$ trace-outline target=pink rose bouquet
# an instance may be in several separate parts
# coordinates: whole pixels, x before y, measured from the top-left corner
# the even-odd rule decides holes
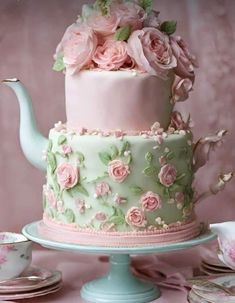
[[[78,182],[79,177],[79,173],[78,169],[74,167],[69,163],[63,163],[59,165],[56,172],[57,174],[57,178],[58,182],[62,189],[68,189],[74,187]]]
[[[116,182],[118,183],[122,183],[127,177],[130,173],[129,167],[126,163],[125,165],[121,160],[114,160],[110,162],[109,161],[108,168],[108,173],[111,179]]]

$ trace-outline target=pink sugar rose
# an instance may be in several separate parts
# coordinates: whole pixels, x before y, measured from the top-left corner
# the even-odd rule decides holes
[[[119,22],[119,27],[123,27],[130,26],[132,30],[134,30],[141,29],[143,26],[143,22],[146,18],[146,14],[143,8],[141,8],[138,4],[131,2],[126,2],[124,3],[113,3],[111,6],[110,11],[116,14],[120,21]]]
[[[52,189],[48,189],[47,192],[47,199],[50,206],[50,207],[55,208],[57,203],[57,201],[54,191]]]
[[[98,212],[97,214],[96,212],[95,218],[100,221],[105,221],[106,219],[106,214],[102,212]]]
[[[123,204],[127,202],[127,199],[123,197],[122,198],[119,194],[115,194],[114,198],[114,202],[118,204],[119,205]]]
[[[166,79],[169,71],[176,67],[177,63],[175,56],[173,55],[168,36],[157,29],[153,28],[143,28],[142,30],[138,30],[133,32],[128,41],[128,52],[130,56],[135,60],[138,66],[141,70],[149,73],[149,74],[161,77],[162,79]]]
[[[107,15],[104,16],[99,13],[95,11],[94,12],[94,13],[89,16],[87,20],[87,25],[93,30],[97,33],[104,35],[102,36],[107,36],[111,34],[115,33],[118,26],[119,22],[120,21],[118,17],[115,13],[111,13]]]
[[[111,191],[109,186],[106,182],[102,182],[98,184],[97,183],[95,190],[95,194],[96,192],[97,197],[101,197],[106,195],[107,194],[111,193]]]
[[[95,53],[93,57],[93,61],[97,64],[99,68],[106,70],[117,70],[124,65],[124,64],[127,60],[128,56],[127,51],[127,43],[123,41],[107,40],[102,46],[98,46]]]
[[[145,217],[143,212],[140,208],[136,207],[133,207],[129,209],[126,215],[126,222],[130,225],[132,225],[138,227],[145,227],[146,223]]]
[[[166,165],[162,166],[160,171],[158,175],[159,179],[161,184],[167,187],[170,187],[175,181],[177,176],[177,172],[174,166],[170,164],[164,164]]]
[[[68,189],[73,187],[77,184],[79,177],[79,173],[78,169],[72,166],[71,164],[67,163],[63,163],[59,165],[57,169],[57,179],[62,189]]]
[[[189,78],[185,78],[183,79],[175,75],[175,78],[172,87],[172,100],[174,103],[177,102],[185,101],[189,96],[189,92],[192,91],[193,87],[193,83],[192,82]]]
[[[94,32],[88,27],[83,24],[76,24],[76,26],[70,28],[65,35],[66,37],[62,39],[60,49],[62,49],[64,57],[63,58],[64,63],[71,74],[79,71],[91,64],[93,55],[97,46],[98,41],[96,36]]]
[[[159,195],[150,191],[147,192],[141,196],[140,201],[141,204],[144,211],[145,210],[151,212],[155,211],[156,209],[161,208],[161,199]]]
[[[64,155],[68,155],[69,154],[72,152],[72,149],[69,145],[65,144],[62,146],[63,153]]]
[[[170,41],[172,48],[172,50],[174,55],[177,59],[177,66],[175,69],[175,73],[182,78],[189,78],[193,83],[195,78],[194,71],[194,67],[197,67],[198,65],[197,61],[195,56],[190,54],[188,47],[185,42],[181,37],[177,36],[172,36],[170,37]]]
[[[130,173],[129,166],[125,164],[120,160],[114,160],[110,162],[109,161],[108,168],[108,173],[109,175],[113,180],[114,181],[118,183],[122,183],[127,177]]]

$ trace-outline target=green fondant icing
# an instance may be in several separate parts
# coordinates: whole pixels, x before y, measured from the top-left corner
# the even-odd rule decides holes
[[[155,149],[156,143],[154,138],[144,138],[141,136],[124,136],[123,141],[113,136],[106,137],[83,135],[84,136],[75,135],[72,137],[68,134],[63,134],[67,140],[67,144],[71,146],[72,152],[67,160],[55,153],[61,148],[57,143],[61,133],[51,129],[49,137],[52,143],[54,157],[54,161],[48,161],[47,184],[53,188],[57,196],[63,201],[65,210],[70,209],[74,215],[74,223],[81,227],[85,227],[93,226],[93,228],[98,230],[103,228],[101,222],[94,218],[97,213],[102,212],[107,216],[107,222],[113,221],[112,223],[118,231],[130,231],[134,229],[125,222],[125,216],[128,210],[132,207],[141,207],[140,202],[141,195],[148,191],[156,193],[161,197],[162,207],[152,212],[145,212],[147,223],[146,227],[150,226],[157,227],[159,226],[155,219],[160,217],[168,224],[179,222],[183,222],[187,217],[185,214],[189,208],[193,196],[192,183],[193,179],[192,166],[192,146],[188,145],[187,141],[192,140],[191,133],[168,135],[158,149]],[[84,169],[78,164],[80,168],[80,184],[75,186],[75,190],[65,190],[62,196],[54,173],[56,166],[67,161],[73,165],[77,165],[78,153],[83,155],[82,159],[85,165]],[[105,170],[106,165],[115,158],[121,158],[124,163],[129,154],[133,158],[130,167],[130,173],[126,179],[120,183],[113,181]],[[158,175],[161,168],[159,158],[166,155],[166,148],[175,155],[166,161],[177,169],[177,179],[171,187],[167,188],[159,183]],[[108,183],[113,192],[105,196],[105,203],[101,203],[101,199],[94,199],[95,188],[96,182],[104,182]],[[92,206],[81,214],[75,203],[77,199],[82,199],[86,197],[86,205]],[[182,209],[178,209],[174,199],[176,192],[183,192],[185,197]],[[128,200],[124,203],[118,204],[115,200],[115,194]],[[68,224],[68,222],[64,214],[58,214],[57,220]],[[49,213],[49,206],[47,202],[45,213]],[[147,169],[147,175],[151,172],[150,177],[143,173]],[[121,211],[114,213],[114,208]],[[173,203],[168,203],[170,199],[173,199]],[[129,153],[125,156],[125,151]]]

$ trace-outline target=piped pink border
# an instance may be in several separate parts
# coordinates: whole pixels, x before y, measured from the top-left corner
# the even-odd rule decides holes
[[[144,231],[122,232],[109,232],[89,230],[83,230],[64,226],[55,222],[44,216],[43,221],[39,222],[38,229],[39,234],[42,235],[50,240],[66,243],[94,246],[117,247],[130,247],[168,243],[172,243],[189,240],[199,235],[201,231],[200,224],[194,220],[188,223],[175,227],[170,227],[167,229],[156,231]]]

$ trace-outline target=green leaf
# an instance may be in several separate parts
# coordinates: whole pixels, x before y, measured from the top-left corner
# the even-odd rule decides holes
[[[152,11],[153,1],[151,0],[139,0],[139,5],[144,9],[147,14],[148,14]]]
[[[76,190],[80,193],[88,197],[89,197],[89,194],[85,187],[84,187],[80,184],[76,186]]]
[[[52,150],[53,143],[51,139],[48,140],[48,145],[47,150],[50,151]]]
[[[153,160],[153,156],[151,152],[147,152],[145,155],[145,158],[148,163],[151,164]]]
[[[95,5],[94,3],[94,8],[98,10],[102,13],[103,16],[108,14],[109,10],[110,0],[96,0]]]
[[[77,150],[76,154],[78,157],[80,162],[84,162],[85,158],[84,154],[78,151]]]
[[[174,157],[174,152],[170,151],[172,152],[169,152],[166,156],[167,161],[168,160],[172,160]]]
[[[113,145],[110,147],[112,151],[111,156],[112,160],[113,160],[117,157],[119,152],[117,147],[114,145]]]
[[[177,26],[177,22],[174,20],[169,20],[171,21],[166,21],[161,24],[160,30],[164,32],[169,35],[173,34],[176,30]]]
[[[128,155],[126,158],[126,162],[125,160],[126,164],[130,164],[132,161],[132,155]]]
[[[48,152],[47,155],[47,160],[49,165],[51,169],[51,171],[53,174],[57,166],[56,159],[55,155],[51,152]]]
[[[53,70],[55,71],[59,71],[57,72],[62,71],[65,69],[65,65],[63,59],[63,54],[58,54],[55,63],[54,61]]]
[[[149,177],[153,176],[156,172],[156,168],[152,166],[149,166],[145,168],[143,172],[145,175]]]
[[[124,155],[124,152],[130,150],[130,146],[129,142],[125,141],[124,143],[123,141],[123,144],[120,150],[119,155],[122,156]]]
[[[65,216],[68,223],[74,223],[76,219],[76,217],[72,209],[69,208],[65,210],[64,215]]]
[[[114,37],[116,39],[114,40],[121,41],[127,41],[130,36],[131,32],[131,27],[129,26],[124,26],[126,27],[122,27],[117,30]]]
[[[111,155],[109,153],[105,152],[101,152],[98,154],[101,161],[106,165],[110,164],[109,163],[112,159]]]
[[[130,191],[135,194],[142,194],[144,191],[142,188],[136,185],[133,185],[129,187]]]
[[[57,184],[57,180],[55,176],[53,178],[53,187],[55,194],[56,192],[57,197],[61,196],[60,195],[60,187],[58,183]]]
[[[124,218],[118,217],[119,216],[115,216],[111,218],[110,218],[109,222],[114,224],[117,225],[123,225],[124,221]]]
[[[58,138],[58,145],[64,144],[67,140],[67,139],[64,135],[60,135]]]

